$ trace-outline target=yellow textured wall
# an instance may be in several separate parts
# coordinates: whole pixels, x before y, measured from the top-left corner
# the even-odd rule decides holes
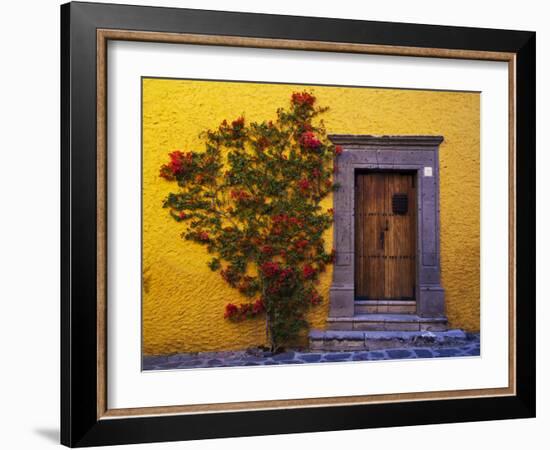
[[[179,238],[184,226],[174,221],[162,206],[162,200],[176,186],[159,178],[159,168],[167,159],[168,152],[177,149],[202,151],[203,146],[198,134],[206,129],[217,127],[223,118],[233,119],[243,114],[248,121],[273,120],[277,106],[287,106],[292,91],[303,90],[304,86],[177,80],[143,79],[143,348],[145,354],[238,349],[265,343],[264,322],[260,319],[235,324],[223,319],[225,303],[244,301],[238,292],[227,285],[217,272],[213,272],[205,265],[209,259],[203,246]],[[479,127],[480,101],[479,94],[426,91],[315,86],[306,88],[315,94],[319,104],[331,107],[324,117],[328,133],[349,134],[412,134],[443,135],[445,140],[440,149],[441,231],[442,284],[446,292],[447,313],[451,327],[479,330],[479,220],[480,178],[479,153],[480,131]],[[333,273],[329,269],[321,278],[320,291],[327,300],[324,304],[313,309],[308,318],[313,328],[324,328],[328,310],[328,290]],[[327,235],[327,248],[332,248],[332,232]],[[331,199],[327,199],[325,207],[330,207]]]

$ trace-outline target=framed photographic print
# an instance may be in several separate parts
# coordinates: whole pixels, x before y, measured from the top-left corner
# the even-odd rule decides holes
[[[61,7],[62,100],[62,349],[62,444],[84,446],[535,417],[535,33],[529,32],[71,2]]]

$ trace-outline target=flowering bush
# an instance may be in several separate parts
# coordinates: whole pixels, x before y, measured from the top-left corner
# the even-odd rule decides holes
[[[186,225],[182,237],[204,245],[213,256],[208,264],[211,270],[217,271],[228,284],[251,299],[248,303],[226,305],[224,318],[236,322],[261,316],[265,317],[267,336],[274,351],[293,339],[308,325],[304,315],[309,308],[323,301],[316,287],[319,275],[333,259],[334,251],[326,252],[323,234],[332,224],[332,210],[323,211],[319,204],[335,187],[332,178],[334,157],[343,151],[328,141],[322,120],[316,120],[327,108],[316,107],[316,98],[309,92],[292,93],[289,109],[279,108],[275,121],[246,123],[244,116],[229,122],[225,119],[218,128],[204,133],[205,149],[201,152],[172,151],[169,155],[169,161],[160,168],[160,177],[177,185],[177,189],[168,195],[163,205],[175,220]]]

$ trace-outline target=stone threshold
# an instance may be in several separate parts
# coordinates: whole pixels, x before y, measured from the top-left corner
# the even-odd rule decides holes
[[[361,331],[312,330],[309,334],[310,350],[339,351],[366,350],[373,350],[389,348],[417,347],[452,346],[466,343],[469,339],[468,335],[462,330],[457,329],[445,331]]]
[[[422,317],[415,314],[374,314],[358,314],[353,316],[337,317],[328,317],[327,324],[329,329],[337,331],[435,331],[447,331],[447,317]]]
[[[416,305],[416,301],[414,300],[355,300],[355,305]]]
[[[384,313],[392,313],[415,314],[417,306],[415,300],[355,300],[354,305],[355,314],[357,315],[361,314]]]
[[[447,323],[447,317],[422,317],[417,315],[405,314],[361,314],[359,315],[340,317],[329,317],[328,322],[352,322],[356,321],[373,322],[412,322],[425,323],[432,322]]]

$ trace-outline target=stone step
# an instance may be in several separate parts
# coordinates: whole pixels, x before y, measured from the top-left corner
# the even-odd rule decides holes
[[[351,331],[443,331],[447,330],[447,317],[421,317],[415,314],[359,314],[348,317],[329,317],[327,320],[327,328],[330,330],[342,331],[340,330]]]
[[[355,315],[363,314],[384,313],[391,313],[414,314],[416,313],[416,301],[396,300],[355,300]]]
[[[393,348],[420,347],[440,347],[464,345],[469,339],[468,335],[462,330],[454,329],[455,330],[439,331],[354,331],[312,330],[309,334],[310,351],[346,351],[373,350]]]

